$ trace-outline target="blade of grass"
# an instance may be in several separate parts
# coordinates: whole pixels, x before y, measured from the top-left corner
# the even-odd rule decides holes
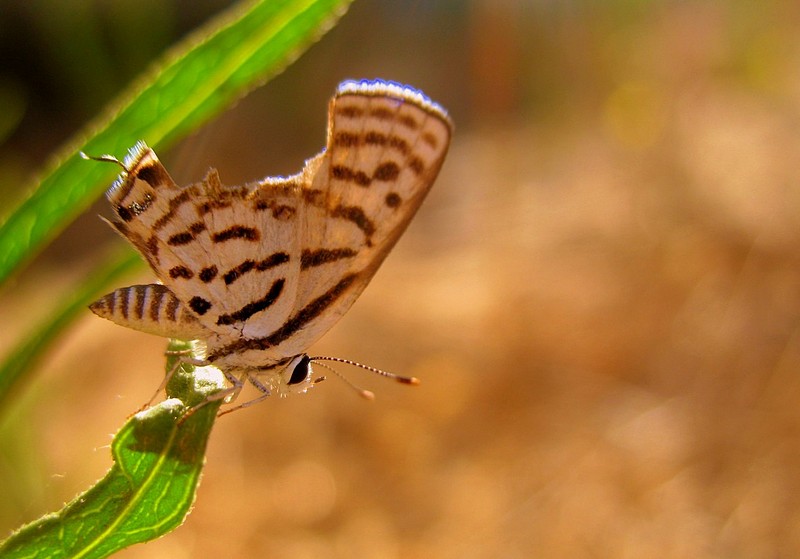
[[[0,544],[0,555],[4,558],[70,558],[99,559],[133,544],[151,540],[167,533],[182,524],[194,501],[204,459],[205,449],[221,400],[204,405],[184,421],[179,421],[186,410],[226,387],[221,371],[211,367],[198,369],[182,364],[167,388],[169,399],[130,418],[115,436],[111,448],[115,464],[105,476],[86,492],[77,497],[59,512],[47,515],[21,528]],[[188,349],[191,345],[181,342],[171,342],[170,350]],[[171,370],[176,358],[167,359],[167,371]]]
[[[0,409],[4,409],[3,405],[10,392],[36,360],[52,342],[72,321],[78,313],[86,311],[87,305],[94,301],[105,288],[118,282],[118,280],[144,264],[139,255],[126,248],[111,257],[109,261],[92,271],[64,300],[60,306],[56,308],[29,332],[24,337],[21,342],[6,355],[5,359],[0,365]]]
[[[196,128],[253,88],[279,72],[334,24],[352,0],[263,0],[245,5],[238,5],[215,19],[171,50],[105,114],[78,134],[56,153],[27,197],[0,226],[0,284],[35,254],[98,196],[112,178],[114,171],[111,166],[88,165],[76,156],[80,149],[91,154],[111,153],[121,155],[140,138],[157,148],[164,148]]]

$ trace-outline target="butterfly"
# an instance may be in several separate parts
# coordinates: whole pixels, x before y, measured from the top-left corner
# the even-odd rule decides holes
[[[108,155],[96,159],[118,162],[124,169],[106,195],[117,217],[110,224],[143,255],[161,283],[123,287],[103,296],[89,307],[95,314],[124,326],[169,338],[200,340],[205,350],[200,364],[212,364],[221,370],[233,387],[224,395],[231,402],[247,380],[263,393],[256,402],[273,393],[305,392],[313,383],[311,363],[325,358],[310,358],[305,351],[337,322],[356,300],[409,223],[437,177],[449,145],[453,125],[446,111],[417,90],[391,81],[343,81],[329,103],[326,147],[320,154],[306,161],[302,172],[289,177],[272,177],[241,186],[225,186],[214,168],[200,182],[178,187],[151,149],[140,141],[121,162]]]

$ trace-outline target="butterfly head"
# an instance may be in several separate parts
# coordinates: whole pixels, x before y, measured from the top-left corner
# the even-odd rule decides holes
[[[277,392],[282,396],[295,393],[304,393],[318,382],[322,381],[325,377],[320,377],[314,378],[311,364],[313,360],[306,354],[301,354],[294,357],[290,360],[277,379]]]
[[[364,398],[368,400],[374,400],[374,394],[370,391],[357,386],[335,369],[322,362],[331,361],[358,367],[405,384],[415,385],[420,383],[416,377],[406,377],[371,367],[351,360],[334,357],[322,356],[311,357],[304,353],[296,356],[291,359],[282,371],[279,376],[275,377],[276,382],[274,387],[279,395],[284,396],[293,393],[304,393],[317,383],[325,380],[326,376],[313,377],[312,363],[327,369],[333,373]]]

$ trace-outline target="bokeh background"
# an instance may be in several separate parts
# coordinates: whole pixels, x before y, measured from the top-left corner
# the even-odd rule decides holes
[[[366,403],[333,378],[305,396],[276,400],[222,418],[215,427],[197,500],[186,524],[165,538],[121,552],[119,558],[273,557],[277,558],[800,557],[800,169],[800,3],[765,1],[358,0],[340,23],[292,67],[161,158],[179,182],[197,181],[213,165],[228,185],[296,170],[323,145],[326,101],[344,78],[382,77],[415,85],[449,109],[457,127],[450,154],[430,197],[375,279],[348,315],[313,350],[421,377],[419,388],[402,387],[353,369],[347,377],[377,392],[377,402]],[[6,206],[22,196],[21,184],[56,146],[83,124],[164,49],[226,5],[218,1],[96,0],[19,2],[0,0],[0,202]],[[0,420],[0,525],[1,534],[60,506],[102,476],[110,464],[110,436],[150,395],[161,379],[165,341],[103,322],[87,312],[7,405]],[[0,348],[6,348],[112,245],[122,243],[96,217],[109,211],[101,200],[0,295]],[[131,283],[151,280],[146,270]]]

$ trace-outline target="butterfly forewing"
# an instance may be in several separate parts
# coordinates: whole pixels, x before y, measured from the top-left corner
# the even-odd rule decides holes
[[[444,110],[411,88],[378,81],[342,83],[329,107],[327,149],[307,163],[301,174],[285,178],[271,178],[244,186],[223,186],[213,169],[202,182],[185,187],[176,186],[151,149],[137,144],[123,165],[126,169],[107,195],[119,219],[113,223],[117,230],[135,245],[164,284],[160,297],[171,304],[169,312],[153,311],[129,320],[115,305],[126,289],[130,298],[138,286],[116,291],[91,307],[96,313],[126,326],[152,332],[174,332],[182,326],[193,335],[204,334],[209,360],[230,369],[263,369],[302,353],[331,327],[354,302],[416,212],[438,173],[449,143],[451,124]],[[174,324],[157,326],[146,321],[169,321],[176,304]]]
[[[327,149],[311,183],[306,186],[305,198],[309,201],[303,228],[303,255],[296,308],[315,316],[298,334],[282,341],[281,351],[290,354],[303,351],[333,325],[355,301],[408,224],[435,180],[449,144],[450,124],[442,110],[410,89],[393,86],[370,89],[355,85],[342,87],[330,105]]]

